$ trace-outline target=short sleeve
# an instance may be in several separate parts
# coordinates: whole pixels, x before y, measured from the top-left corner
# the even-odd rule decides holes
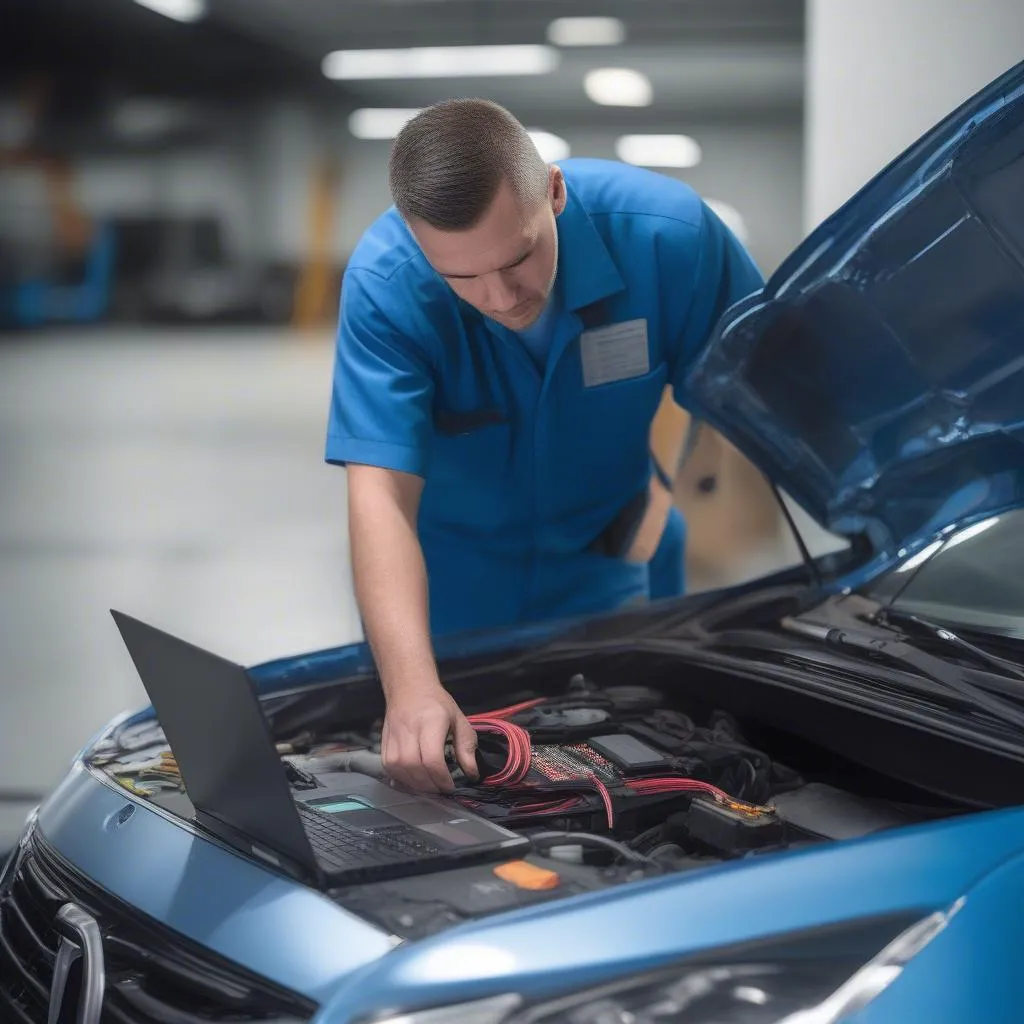
[[[402,334],[386,311],[385,288],[396,288],[395,283],[361,269],[347,271],[343,279],[325,454],[326,461],[333,464],[360,463],[426,476],[433,430],[431,413],[434,387],[430,362],[420,342]]]
[[[671,382],[676,401],[684,405],[684,377],[691,362],[701,350],[723,314],[736,303],[763,288],[764,279],[745,247],[706,204],[701,203],[702,219],[696,242],[696,253],[690,304],[671,367]]]

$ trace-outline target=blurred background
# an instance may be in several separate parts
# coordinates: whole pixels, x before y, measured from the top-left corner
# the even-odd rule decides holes
[[[0,21],[0,839],[60,776],[73,752],[116,711],[142,703],[142,690],[107,612],[116,606],[246,663],[360,638],[349,573],[343,472],[321,462],[340,275],[361,232],[387,207],[386,160],[391,138],[417,108],[448,96],[483,95],[505,105],[527,125],[548,160],[589,155],[640,164],[687,181],[721,214],[768,275],[812,227],[947,111],[1024,56],[1024,4],[1013,0],[434,0],[4,0]],[[753,576],[798,557],[760,478],[723,440],[703,431],[680,474],[676,497],[690,521],[689,581],[694,590]],[[684,412],[666,401],[652,429],[665,463],[678,462],[690,424]]]

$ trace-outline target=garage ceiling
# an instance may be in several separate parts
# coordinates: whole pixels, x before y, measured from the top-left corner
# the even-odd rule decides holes
[[[354,104],[393,106],[419,105],[466,92],[488,95],[519,113],[599,123],[610,116],[585,98],[582,83],[585,72],[596,66],[613,65],[641,70],[651,79],[655,98],[651,108],[631,114],[631,121],[662,119],[666,114],[749,115],[799,111],[803,93],[804,0],[300,0],[210,0],[212,13],[221,22],[266,44],[273,43],[316,69],[330,50],[418,46],[545,43],[547,26],[556,17],[608,15],[621,19],[626,25],[626,42],[621,46],[562,49],[558,70],[542,76],[469,79],[392,80],[333,83],[335,94]]]
[[[804,0],[208,0],[209,15],[196,23],[178,23],[127,0],[2,0],[4,28],[0,33],[0,92],[41,71],[53,88],[47,137],[58,147],[73,148],[95,133],[113,107],[131,95],[179,97],[229,111],[261,97],[306,97],[343,112],[359,106],[415,107],[454,95],[483,95],[503,103],[522,118],[549,127],[598,128],[627,120],[638,128],[692,120],[797,120],[803,103]],[[556,70],[539,76],[337,82],[324,78],[320,63],[330,50],[416,46],[545,43],[548,25],[555,17],[614,15],[626,24],[626,42],[616,47],[561,48]],[[630,67],[648,75],[655,95],[650,107],[624,109],[593,104],[583,92],[586,71],[603,66]]]

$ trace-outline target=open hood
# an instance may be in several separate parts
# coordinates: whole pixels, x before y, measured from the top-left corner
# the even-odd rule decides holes
[[[692,370],[689,382],[696,412],[724,434],[827,529],[844,536],[867,535],[876,554],[890,558],[953,523],[1024,504],[1024,62],[970,100],[885,169],[814,232],[775,273],[763,291],[728,311]]]

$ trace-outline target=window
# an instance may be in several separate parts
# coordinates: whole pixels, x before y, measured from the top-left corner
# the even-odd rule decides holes
[[[928,558],[916,565],[914,559],[870,588],[877,599],[894,598],[893,607],[956,627],[960,626],[1024,639],[1024,513],[1021,509],[975,523],[953,534]]]

